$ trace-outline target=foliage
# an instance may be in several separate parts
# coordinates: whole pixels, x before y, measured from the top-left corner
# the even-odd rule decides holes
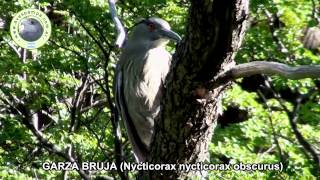
[[[112,110],[108,101],[112,93],[113,71],[120,52],[113,47],[115,31],[108,8],[108,0],[60,1],[43,0],[37,3],[24,0],[17,1],[0,1],[1,18],[7,22],[6,29],[0,29],[0,173],[1,179],[25,179],[29,178],[50,179],[62,177],[63,171],[44,171],[41,166],[45,162],[67,161],[64,157],[49,149],[37,137],[28,125],[31,118],[27,119],[24,114],[38,115],[43,136],[52,144],[56,145],[62,152],[66,152],[70,147],[79,161],[115,162],[113,125],[112,124]],[[291,81],[276,76],[266,80],[272,85],[268,91],[260,87],[266,85],[262,83],[250,90],[244,84],[245,79],[237,81],[224,96],[223,104],[225,110],[232,105],[248,112],[248,117],[242,122],[217,128],[210,147],[211,163],[241,162],[246,163],[283,163],[284,167],[283,172],[271,171],[209,171],[210,179],[222,178],[229,179],[250,179],[254,178],[267,179],[313,179],[317,177],[315,165],[310,156],[299,143],[289,123],[290,116],[286,110],[293,112],[298,96],[307,93],[319,86],[319,82],[309,79]],[[277,61],[292,65],[320,64],[319,55],[304,48],[300,41],[304,27],[316,25],[312,15],[312,5],[311,1],[286,0],[260,1],[252,0],[250,19],[251,24],[247,31],[245,41],[236,59],[238,63],[258,60],[267,61]],[[8,25],[14,14],[20,10],[32,7],[36,7],[49,12],[53,31],[49,42],[39,49],[27,53],[27,60],[23,62],[8,44],[14,44],[9,34]],[[126,27],[132,27],[140,17],[159,16],[169,21],[173,29],[183,36],[185,30],[188,2],[175,0],[118,1],[119,15]],[[320,134],[319,128],[320,110],[319,91],[315,91],[304,99],[298,112],[299,118],[297,122],[298,129],[310,145],[319,151],[320,147],[318,138]],[[121,140],[124,145],[124,160],[133,161],[128,141],[125,135]],[[96,171],[92,175],[119,177],[116,171]],[[68,172],[69,178],[79,178],[77,171]],[[267,14],[271,14],[275,21],[271,26]],[[169,50],[174,52],[174,45],[170,44]],[[281,94],[283,98],[276,98],[273,94]],[[286,97],[290,92],[293,97]],[[131,171],[129,177],[134,176]]]
[[[231,124],[225,128],[217,129],[211,145],[211,158],[215,162],[222,162],[216,160],[222,157],[230,162],[259,163],[275,163],[282,162],[284,166],[283,172],[265,171],[241,172],[235,171],[231,171],[219,173],[212,172],[213,179],[220,177],[248,179],[254,178],[265,179],[314,179],[319,176],[315,165],[297,139],[289,122],[290,114],[288,114],[283,106],[287,108],[292,112],[298,98],[303,94],[307,94],[307,99],[301,103],[301,107],[297,114],[299,116],[298,121],[298,129],[306,140],[318,151],[320,146],[317,140],[319,136],[319,91],[309,94],[312,89],[318,89],[318,83],[315,79],[289,80],[275,76],[269,79],[264,77],[262,81],[257,78],[247,78],[237,81],[224,97],[224,107],[226,110],[229,105],[236,106],[247,111],[249,115],[247,121],[236,124]],[[250,26],[247,31],[244,44],[238,54],[236,59],[238,63],[242,63],[250,61],[276,61],[288,64],[293,66],[309,64],[319,64],[320,60],[319,55],[304,48],[300,40],[303,36],[303,30],[309,26],[314,26],[314,20],[311,15],[313,7],[311,1],[274,0],[276,1],[251,1]],[[267,13],[270,13],[274,21],[270,25],[270,20]],[[275,139],[279,142],[278,148]],[[267,87],[269,82],[271,87]]]

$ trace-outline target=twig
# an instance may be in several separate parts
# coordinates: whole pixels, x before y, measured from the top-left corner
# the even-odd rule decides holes
[[[97,30],[100,35],[100,36],[104,43],[105,42],[109,47],[113,47],[112,46],[107,39],[104,34],[101,28],[96,24],[94,24],[94,28]]]
[[[273,139],[279,154],[280,160],[283,164],[284,162],[284,160],[282,150],[280,144],[276,135],[276,131],[275,130],[273,121],[270,115],[268,117],[270,124],[272,132]],[[267,108],[269,112],[270,113],[271,113],[271,109],[270,106],[268,106],[266,97],[263,94],[259,89],[258,91],[257,91],[261,98],[263,99],[264,103]]]
[[[32,133],[37,139],[40,143],[40,147],[44,147],[46,150],[59,156],[64,158],[65,159],[70,162],[76,162],[79,166],[79,162],[77,162],[71,155],[66,153],[57,146],[54,144],[49,142],[49,140],[44,137],[42,133],[36,130],[33,125],[30,124],[30,120],[31,116],[30,112],[25,108],[24,107],[25,111],[22,111],[23,115],[22,122]],[[81,169],[77,170],[80,175],[83,179],[89,179],[89,176],[80,168]],[[80,165],[79,167],[81,167]]]
[[[311,90],[310,92],[305,95],[301,95],[298,99],[296,105],[295,103],[294,109],[289,115],[288,113],[289,118],[289,122],[292,129],[300,145],[302,145],[303,149],[308,152],[309,152],[316,166],[317,171],[319,171],[320,169],[320,157],[310,144],[307,141],[303,136],[298,129],[297,124],[296,125],[299,115],[299,108],[300,110],[302,100],[309,96],[310,94],[314,93],[314,90]]]
[[[291,111],[285,106],[285,102],[284,101],[271,87],[269,81],[265,81],[266,86],[270,89],[274,97],[275,98],[279,101],[281,106],[286,113],[288,117],[291,128],[292,129],[295,136],[299,143],[302,147],[304,151],[302,151],[309,159],[311,154],[311,156],[316,166],[316,171],[320,171],[320,158],[318,154],[316,152],[303,136],[298,129],[297,124],[296,125],[299,115],[299,111],[302,101],[307,98],[312,94],[316,92],[318,90],[316,89],[311,89],[308,93],[300,95],[300,97],[299,97],[294,105],[294,107],[293,111]]]
[[[107,52],[103,45],[99,42],[87,27],[83,24],[79,18],[77,18],[77,19],[80,24],[80,25],[86,32],[91,38],[98,46],[99,48],[102,52],[106,59],[108,59],[109,55],[109,52]]]
[[[108,102],[111,113],[111,120],[113,128],[114,139],[115,153],[116,159],[117,171],[121,179],[128,179],[127,173],[120,170],[120,165],[123,160],[123,150],[121,141],[121,137],[120,124],[113,100],[111,96],[111,92],[109,88],[109,82],[108,65],[110,58],[110,47],[109,51],[106,50],[100,41],[98,41],[88,28],[84,25],[78,17],[77,19],[81,26],[87,33],[91,38],[97,45],[102,52],[104,56],[105,61],[104,64],[104,81],[106,88],[102,88],[105,93],[107,97],[107,102]],[[115,6],[115,1],[112,1]]]
[[[117,168],[119,174],[122,180],[128,179],[128,177],[127,172],[124,172],[120,170],[120,165],[122,161],[123,163],[123,149],[121,139],[121,134],[119,116],[117,110],[114,105],[113,100],[111,97],[111,93],[109,87],[109,76],[107,68],[108,64],[107,65],[108,61],[107,60],[104,64],[104,68],[105,74],[104,72],[105,87],[104,89],[107,96],[107,102],[108,102],[111,113],[111,119],[113,130],[114,137],[115,153]]]
[[[80,110],[80,113],[83,113],[93,108],[102,107],[102,106],[110,108],[107,106],[109,105],[106,99],[103,99],[95,101],[92,105],[85,107]]]
[[[312,14],[311,15],[314,20],[319,24],[320,22],[320,17],[317,15],[318,11],[317,9],[315,0],[312,0]]]
[[[84,92],[87,90],[88,86],[88,74],[86,74],[85,77],[82,78],[82,82],[79,88],[77,89],[75,97],[72,102],[71,114],[70,115],[71,118],[69,132],[73,132],[78,126],[79,124],[78,120],[80,112],[79,107],[80,102],[83,97]]]
[[[279,38],[276,33],[275,22],[275,20],[272,14],[266,9],[265,8],[264,12],[267,17],[268,21],[268,23],[271,33],[272,38],[277,45],[278,46],[278,50],[283,53],[286,54],[290,53],[289,52],[288,50],[284,45],[284,44]],[[288,57],[290,57],[289,54]]]
[[[58,47],[71,52],[80,57],[86,58],[80,54],[82,53],[80,52],[79,52],[70,48],[60,45],[56,42],[52,40],[48,41],[54,44],[54,45]]]

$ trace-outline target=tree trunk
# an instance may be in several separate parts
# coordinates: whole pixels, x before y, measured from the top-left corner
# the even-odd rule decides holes
[[[214,89],[204,89],[206,83],[213,79],[216,75],[234,64],[234,57],[240,45],[243,38],[246,25],[246,19],[248,15],[248,0],[193,0],[191,4],[187,26],[187,33],[182,43],[179,44],[173,57],[172,68],[167,78],[165,88],[161,116],[155,125],[155,135],[149,159],[151,163],[191,164],[199,162],[208,163],[209,154],[208,148],[217,120],[221,106],[220,101],[221,97],[229,83],[226,83]],[[185,179],[195,171],[187,173],[180,171],[152,171],[147,175],[149,179],[174,179],[178,178]]]

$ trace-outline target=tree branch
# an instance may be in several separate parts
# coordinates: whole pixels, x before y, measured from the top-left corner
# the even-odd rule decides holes
[[[45,138],[43,134],[35,129],[34,126],[29,123],[30,121],[30,113],[26,108],[25,110],[27,111],[23,112],[22,122],[32,133],[37,139],[39,142],[40,147],[44,147],[46,150],[59,156],[70,162],[76,162],[79,166],[79,162],[69,154],[64,152],[64,151],[54,144],[50,142],[49,141],[49,140]],[[77,170],[80,176],[84,179],[89,179],[89,176],[84,170],[80,169],[78,170]]]
[[[318,15],[319,12],[318,12],[316,4],[318,4],[314,1],[316,0],[312,0],[312,12],[311,17],[315,20],[316,20],[319,25],[320,21],[320,17]]]
[[[95,101],[92,105],[85,107],[80,110],[80,113],[83,113],[88,111],[93,108],[101,107],[105,107],[110,108],[108,102],[106,98],[105,98],[103,99],[102,99]]]
[[[117,34],[118,34],[115,44],[118,48],[121,48],[124,43],[126,36],[126,34],[123,26],[117,15],[116,7],[115,4],[117,0],[109,0],[109,8],[111,15],[113,21],[117,30]]]
[[[69,132],[73,132],[78,128],[79,122],[80,117],[79,117],[81,113],[80,114],[80,109],[79,104],[80,106],[80,102],[83,98],[83,95],[87,89],[88,87],[88,77],[90,77],[86,74],[87,75],[83,75],[85,76],[81,78],[81,84],[77,89],[75,93],[75,97],[72,100],[72,104],[70,116],[71,121],[70,122]]]
[[[96,44],[102,52],[104,56],[108,61],[109,57],[108,59],[109,56],[109,52],[106,50],[101,42],[97,40],[90,30],[85,25],[81,20],[82,19],[77,18],[77,19],[80,24],[80,25],[86,32],[89,36]]]
[[[103,67],[105,72],[104,73],[104,79],[105,87],[101,86],[107,97],[107,103],[109,104],[109,108],[111,113],[111,120],[113,129],[113,133],[115,138],[114,140],[115,152],[116,159],[117,171],[121,179],[128,179],[127,174],[127,172],[122,172],[120,169],[120,164],[123,160],[123,151],[121,139],[121,135],[119,118],[112,98],[110,89],[109,88],[109,74],[108,69],[110,58],[110,53],[113,48],[114,47],[109,47],[108,51],[104,48],[103,44],[95,38],[95,37],[79,18],[77,18],[77,19],[80,24],[80,25],[87,33],[97,45],[102,52],[104,56],[104,60],[105,60]],[[116,10],[115,6],[116,0],[109,0],[109,6],[112,17],[114,21],[119,34],[116,43],[117,47],[121,47],[125,38],[125,32],[123,27],[121,23],[116,14]],[[100,34],[101,36],[101,32],[98,31]],[[100,86],[99,82],[95,81],[99,84]]]
[[[310,153],[311,157],[315,164],[315,172],[318,172],[320,169],[320,156],[312,146],[303,136],[299,130],[298,131],[297,121],[299,117],[299,111],[301,106],[302,100],[308,97],[316,91],[314,90],[310,90],[309,93],[301,95],[297,100],[297,102],[294,106],[294,110],[289,114],[288,113],[289,121],[290,125],[293,131],[295,136],[299,143],[306,152]]]
[[[285,104],[284,100],[282,99],[280,95],[275,92],[271,86],[269,81],[267,79],[264,84],[270,89],[272,93],[274,98],[278,100],[282,108],[288,116],[289,122],[290,125],[296,138],[304,151],[301,151],[306,155],[307,159],[312,158],[315,164],[315,172],[318,173],[318,172],[320,165],[320,158],[316,151],[313,148],[310,143],[306,140],[298,129],[297,122],[297,121],[299,117],[299,110],[301,106],[302,102],[302,101],[311,96],[311,94],[315,93],[318,89],[310,89],[308,93],[300,95],[294,104],[294,106],[293,111],[290,111]],[[314,174],[317,176],[319,174]],[[309,153],[311,154],[309,156],[308,152]]]
[[[227,83],[211,91],[204,101],[199,102],[197,97],[193,92],[224,70],[227,65],[232,64],[236,53],[241,44],[246,27],[246,22],[248,15],[249,0],[226,1],[220,0],[205,0],[201,1],[193,0],[191,2],[186,30],[184,38],[178,46],[172,60],[171,69],[167,76],[163,93],[161,111],[159,119],[155,119],[155,132],[148,161],[154,163],[176,163],[183,164],[209,161],[209,144],[220,112],[222,95],[229,83]],[[205,176],[205,172],[182,172],[150,171],[147,179],[187,179],[194,175],[201,177]]]
[[[267,107],[268,114],[269,112],[268,119],[269,121],[272,134],[272,136],[274,143],[275,144],[278,151],[278,155],[280,159],[280,160],[283,164],[285,161],[285,159],[283,155],[283,151],[282,150],[277,136],[276,135],[276,131],[274,127],[274,123],[270,114],[271,114],[272,111],[270,107],[267,103],[267,100],[263,93],[259,90],[257,91],[259,95],[263,100],[265,107]]]
[[[217,87],[226,82],[239,78],[246,77],[258,74],[275,75],[279,75],[289,79],[293,79],[314,78],[320,78],[320,65],[303,65],[295,67],[292,67],[288,65],[276,62],[256,61],[247,63],[237,65],[219,75],[207,84],[207,87],[210,89]]]

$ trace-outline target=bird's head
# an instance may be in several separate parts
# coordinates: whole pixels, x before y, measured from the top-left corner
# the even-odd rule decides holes
[[[136,41],[148,44],[153,47],[155,47],[167,44],[169,40],[179,41],[182,39],[181,38],[178,34],[171,30],[170,25],[164,20],[160,18],[159,18],[154,17],[143,20],[136,24],[131,35],[131,39],[129,40]]]

